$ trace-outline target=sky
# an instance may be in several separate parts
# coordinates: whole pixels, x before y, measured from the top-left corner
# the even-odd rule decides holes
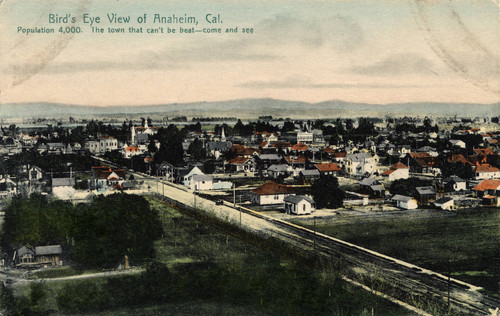
[[[419,0],[365,1],[205,1],[115,0],[111,1],[71,0],[2,0],[0,4],[0,50],[1,56],[0,103],[50,102],[101,106],[114,105],[140,105],[227,100],[245,98],[268,98],[314,102],[333,100],[379,104],[404,102],[495,103],[500,101],[500,7],[498,0],[424,1]],[[154,14],[197,17],[198,25],[153,23]],[[103,34],[92,33],[90,25],[83,23],[83,14],[102,19],[96,26],[105,29]],[[188,33],[179,34],[179,27],[200,29],[220,27],[222,34]],[[132,17],[130,23],[119,25],[108,23],[107,14]],[[50,23],[49,14],[76,17],[76,23]],[[54,28],[54,34],[24,34],[19,28]],[[174,27],[177,34],[146,34],[146,29]],[[60,34],[58,30],[72,25],[81,27],[81,34]],[[125,27],[126,34],[108,34],[108,27]],[[222,23],[209,23],[204,19],[207,14],[221,17]],[[129,26],[143,28],[143,34],[128,34]],[[238,33],[225,34],[226,28],[236,28]],[[242,33],[243,28],[253,28],[253,34]],[[145,23],[138,23],[137,18],[147,15]]]

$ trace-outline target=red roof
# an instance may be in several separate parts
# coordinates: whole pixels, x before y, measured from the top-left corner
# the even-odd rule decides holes
[[[500,186],[500,180],[483,180],[482,182],[475,187],[472,189],[476,191],[497,190]]]
[[[334,149],[329,147],[326,147],[322,150],[326,153],[335,153],[335,150]]]
[[[265,142],[261,142],[260,145],[261,148],[265,147],[268,143],[269,142],[263,141]]]
[[[260,195],[262,195],[286,194],[292,193],[293,189],[292,186],[279,184],[272,181],[267,182],[261,186],[251,191],[255,194]]]
[[[246,163],[249,159],[250,158],[239,157],[235,157],[237,158],[234,158],[228,161],[227,163],[232,164],[242,164]]]
[[[300,151],[306,151],[309,147],[301,142],[296,144],[291,147],[291,150]]]
[[[466,164],[472,165],[472,163],[465,158],[462,154],[453,154],[449,157],[448,158],[448,162],[457,163],[461,163],[465,165]]]
[[[392,165],[389,170],[386,171],[382,174],[387,176],[391,174],[395,171],[399,169],[409,169],[409,167],[404,164],[400,162],[397,163]]]
[[[473,151],[477,154],[475,155],[485,156],[494,155],[495,153],[491,150],[493,149],[488,148],[484,148],[482,149],[473,149]]]
[[[320,164],[315,164],[315,167],[321,172],[337,171],[341,171],[340,170],[339,166],[335,163],[322,163]]]
[[[126,149],[127,152],[137,152],[139,151],[139,147],[133,146],[128,146]]]
[[[476,165],[475,170],[473,171],[478,172],[499,172],[500,170],[497,168],[487,164],[482,164],[484,165]]]

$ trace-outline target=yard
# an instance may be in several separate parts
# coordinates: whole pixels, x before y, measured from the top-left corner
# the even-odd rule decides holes
[[[422,217],[415,216],[418,211],[407,213],[397,212],[393,216],[386,214],[381,218],[377,216],[354,216],[348,219],[344,218],[340,219],[333,218],[323,221],[317,221],[316,226],[317,231],[382,253],[451,276],[469,283],[484,287],[489,295],[500,297],[498,268],[500,255],[500,209],[476,208],[478,209],[460,210],[455,213],[437,212],[433,215],[423,211]],[[294,219],[293,222],[310,228],[314,227],[311,220],[300,220]]]

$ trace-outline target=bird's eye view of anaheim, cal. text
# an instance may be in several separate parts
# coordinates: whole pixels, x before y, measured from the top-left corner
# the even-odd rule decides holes
[[[407,316],[500,316],[500,0],[143,0],[0,0],[0,316],[96,315],[101,316],[155,315],[308,316]]]

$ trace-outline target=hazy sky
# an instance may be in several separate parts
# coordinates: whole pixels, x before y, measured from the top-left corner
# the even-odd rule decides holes
[[[500,54],[499,5],[497,0],[467,1],[277,1],[135,1],[5,0],[0,3],[1,103],[24,102],[52,102],[97,105],[134,105],[265,97],[313,102],[331,100],[376,103],[435,101],[491,103],[500,102]],[[195,16],[198,21],[197,29],[220,27],[223,33],[227,27],[238,27],[238,34],[107,34],[107,27],[142,27],[144,32],[149,28],[191,28],[191,24],[152,24],[155,13],[165,16]],[[60,34],[57,30],[70,24],[49,24],[49,14],[67,15],[75,16],[83,34]],[[105,34],[92,34],[90,26],[82,22],[84,13],[100,17]],[[38,27],[55,28],[55,34],[22,34],[17,27],[29,28]],[[109,23],[106,13],[132,17],[129,24],[115,25]],[[222,24],[209,24],[204,20],[207,13],[221,16]],[[139,24],[136,18],[147,13],[147,23]],[[254,28],[253,34],[240,33],[244,27]]]

